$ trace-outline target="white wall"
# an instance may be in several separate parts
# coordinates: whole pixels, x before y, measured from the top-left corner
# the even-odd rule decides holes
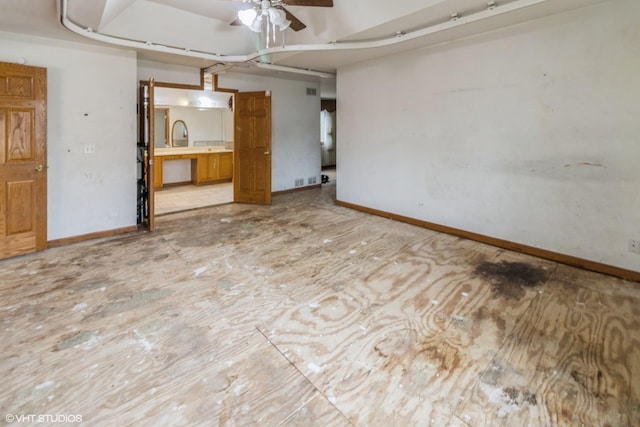
[[[48,129],[47,133],[48,167],[48,240],[57,239],[136,225],[136,60],[134,52],[71,43],[0,32],[0,61],[16,62],[23,57],[28,65],[48,68]],[[95,155],[84,154],[84,144],[95,144]]]
[[[320,94],[322,99],[336,99],[337,95],[337,82],[335,78],[330,79],[322,78],[320,81],[321,88],[320,89]]]
[[[234,140],[234,112],[230,109],[226,109],[223,114],[223,127],[224,125],[223,133],[225,140],[225,144],[228,149],[232,149]]]
[[[640,31],[640,3],[635,0],[616,0],[423,50],[340,69],[338,73],[338,132],[342,138],[338,148],[338,199],[344,201],[640,272],[640,255],[628,253],[628,239],[640,239]]]
[[[139,60],[137,63],[137,76],[138,80],[149,80],[153,78],[156,82],[171,83],[178,83],[192,85],[200,85],[200,69],[196,67],[191,67],[169,64],[162,64],[150,61]]]
[[[308,96],[306,92],[307,88],[314,88],[319,95],[319,83],[265,77],[236,73],[227,73],[219,76],[219,87],[238,89],[242,91],[260,91],[267,90],[271,91],[272,101],[272,191],[280,191],[294,188],[296,179],[304,178],[304,186],[308,185],[308,180],[311,176],[316,178],[316,183],[320,183],[321,160],[320,155],[320,96]]]

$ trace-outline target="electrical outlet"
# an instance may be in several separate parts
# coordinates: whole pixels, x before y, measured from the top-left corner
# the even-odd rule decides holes
[[[640,240],[636,240],[630,239],[628,243],[628,251],[632,253],[640,254]]]
[[[85,144],[84,147],[84,154],[95,154],[95,148],[96,150],[95,144]]]

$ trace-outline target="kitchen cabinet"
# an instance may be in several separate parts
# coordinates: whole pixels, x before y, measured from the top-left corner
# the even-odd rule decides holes
[[[232,181],[233,175],[233,151],[211,151],[207,148],[189,148],[171,148],[166,151],[157,150],[154,161],[154,188],[159,189],[164,186],[163,177],[163,163],[167,161],[176,160],[190,160],[191,164],[190,179],[193,184],[198,185],[217,182],[227,182]]]
[[[192,160],[192,182],[197,185],[212,182],[227,181],[231,181],[233,173],[233,154],[230,152],[220,152],[216,153],[197,154],[195,159]]]
[[[231,180],[233,176],[233,152],[225,152],[223,153],[219,153],[219,166],[218,170],[219,174],[219,179]]]
[[[153,166],[154,174],[154,188],[159,189],[157,188],[162,188],[163,184],[163,162],[162,158],[156,158],[155,157]]]

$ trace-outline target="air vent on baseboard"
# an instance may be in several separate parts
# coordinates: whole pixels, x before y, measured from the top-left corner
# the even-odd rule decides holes
[[[315,88],[307,88],[306,90],[306,94],[309,96],[316,96],[317,94],[317,89]]]

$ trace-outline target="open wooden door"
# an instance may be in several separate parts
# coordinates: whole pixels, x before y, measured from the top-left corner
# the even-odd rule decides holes
[[[141,82],[139,91],[140,117],[139,131],[140,133],[140,141],[144,142],[146,148],[143,167],[147,198],[146,203],[146,220],[148,229],[152,232],[155,228],[154,180],[154,146],[155,136],[154,89],[155,81],[152,79],[147,82]]]
[[[0,259],[46,249],[47,245],[47,182],[46,149],[47,116],[46,112],[47,78],[46,69],[0,62]]]
[[[234,202],[245,203],[271,204],[271,96],[266,92],[240,92],[235,94],[234,133],[234,175],[233,179],[234,193]]]

